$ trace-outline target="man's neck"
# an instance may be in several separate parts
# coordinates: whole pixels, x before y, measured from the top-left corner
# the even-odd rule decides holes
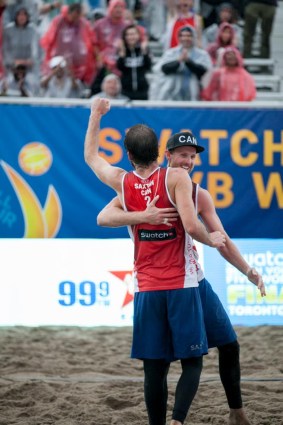
[[[146,178],[152,174],[158,167],[159,166],[157,161],[154,161],[154,162],[146,166],[147,165],[134,165],[135,171],[140,177],[145,178]]]

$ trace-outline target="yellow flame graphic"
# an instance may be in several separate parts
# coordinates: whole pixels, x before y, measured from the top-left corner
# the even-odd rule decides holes
[[[13,168],[3,161],[0,162],[13,187],[18,198],[23,214],[25,225],[25,229],[24,238],[48,238],[55,237],[59,230],[61,224],[62,214],[62,210],[59,197],[53,186],[49,186],[48,193],[44,208],[43,210],[37,197],[33,190],[26,182]]]
[[[46,201],[43,212],[45,220],[47,224],[47,238],[51,238],[55,237],[59,230],[61,225],[62,217],[62,210],[60,200],[58,195],[54,187],[51,184],[48,189],[48,192]]]

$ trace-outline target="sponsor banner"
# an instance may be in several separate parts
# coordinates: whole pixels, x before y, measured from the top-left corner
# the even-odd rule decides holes
[[[237,269],[227,262],[221,257],[217,251],[204,245],[204,254],[205,275],[222,302],[231,320],[232,324],[237,325],[253,326],[258,325],[283,325],[283,240],[255,239],[235,239],[234,241],[243,256],[251,267],[255,267],[262,275],[265,283],[267,296],[262,298],[258,289],[241,273]]]
[[[0,271],[0,326],[12,326],[16,325],[29,326],[52,325],[57,326],[131,326],[133,315],[133,281],[132,277],[133,259],[133,242],[129,239],[34,239],[0,239],[1,266]],[[266,285],[267,297],[261,298],[257,289],[239,272],[222,258],[216,249],[205,247],[197,243],[200,263],[205,272],[206,277],[221,300],[233,324],[246,326],[267,325],[283,325],[283,240],[259,240],[233,240],[250,265],[256,267],[262,274]]]
[[[283,226],[274,226],[283,221],[283,180],[282,176],[283,154],[283,111],[279,109],[245,109],[219,108],[215,109],[197,108],[123,107],[113,106],[110,112],[103,118],[100,139],[101,154],[110,163],[128,170],[132,169],[123,148],[123,140],[128,127],[138,123],[145,123],[155,130],[160,144],[160,164],[166,165],[165,152],[166,143],[171,134],[190,128],[205,151],[197,158],[193,179],[209,190],[225,228],[230,236],[236,238],[283,238]],[[0,238],[128,238],[126,228],[111,229],[97,227],[96,216],[115,194],[112,190],[100,183],[84,161],[83,146],[90,110],[84,106],[0,105],[1,126],[0,147]]]
[[[0,244],[1,267],[0,272],[0,326],[22,325],[27,326],[50,325],[102,326],[124,326],[132,324],[133,298],[132,272],[133,262],[133,242],[129,239],[100,240],[80,239],[1,239]]]

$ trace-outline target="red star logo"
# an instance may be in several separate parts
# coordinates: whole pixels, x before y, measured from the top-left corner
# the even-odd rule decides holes
[[[113,275],[121,280],[126,286],[126,293],[122,304],[122,308],[124,307],[133,301],[134,297],[132,292],[130,291],[128,279],[125,278],[129,276],[127,275],[132,275],[132,271],[110,271]]]

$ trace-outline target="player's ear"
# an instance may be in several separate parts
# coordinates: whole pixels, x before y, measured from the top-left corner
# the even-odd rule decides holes
[[[168,162],[170,162],[171,156],[171,155],[170,151],[166,150],[165,153],[166,158]]]

